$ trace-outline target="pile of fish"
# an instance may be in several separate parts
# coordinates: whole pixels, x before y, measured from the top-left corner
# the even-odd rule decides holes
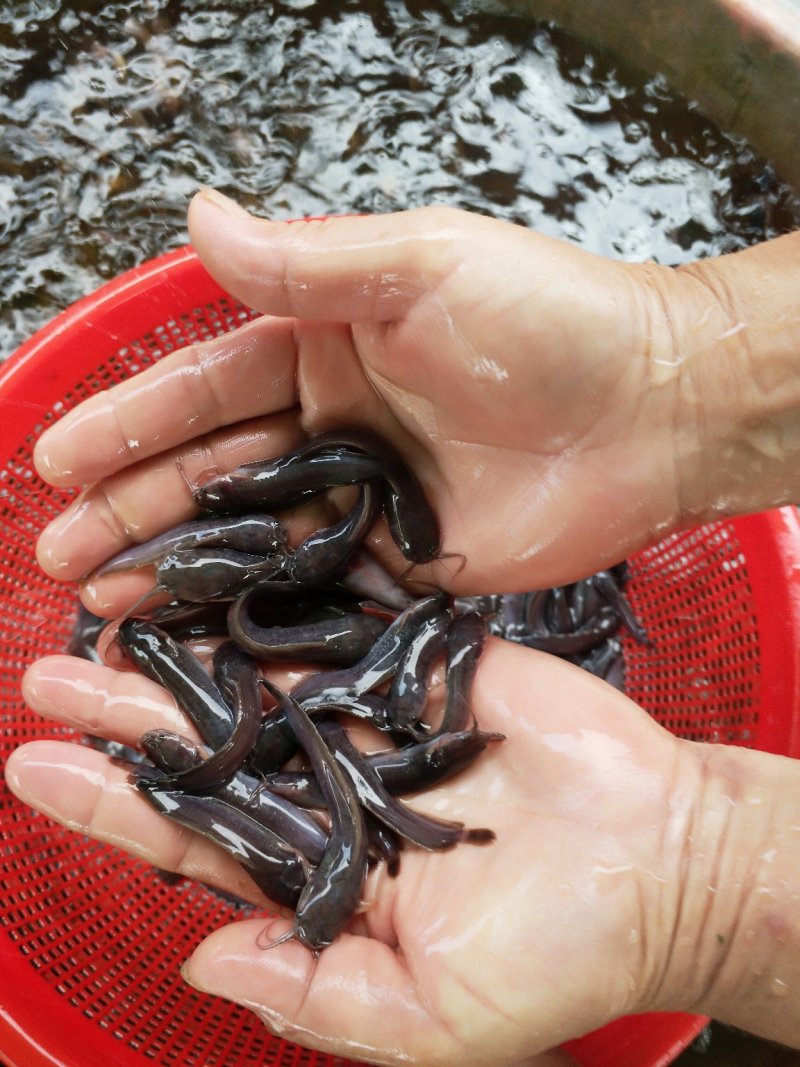
[[[456,611],[475,611],[485,616],[489,632],[514,642],[559,656],[577,664],[620,690],[624,690],[624,665],[622,645],[617,635],[624,626],[640,645],[650,645],[651,641],[625,595],[624,586],[627,579],[627,565],[623,563],[569,585],[525,593],[454,598],[454,606]]]
[[[114,556],[95,572],[96,577],[146,566],[155,568],[156,586],[115,628],[115,640],[133,666],[170,692],[202,737],[202,746],[162,729],[142,736],[140,751],[104,746],[125,763],[144,798],[162,814],[206,836],[234,856],[268,897],[295,912],[291,935],[317,954],[345,928],[358,904],[369,862],[383,860],[390,877],[397,874],[404,842],[429,850],[447,850],[459,843],[489,844],[495,833],[418,813],[398,798],[435,786],[465,768],[502,735],[480,731],[471,709],[471,688],[487,632],[574,658],[606,675],[617,655],[614,633],[625,623],[639,640],[647,640],[622,591],[622,571],[607,572],[567,588],[519,596],[451,598],[443,592],[413,597],[363,550],[363,541],[380,513],[384,515],[394,540],[410,564],[429,562],[440,555],[439,524],[416,479],[389,444],[361,430],[324,433],[282,457],[244,466],[192,488],[201,517]],[[343,485],[358,486],[356,501],[343,518],[290,548],[286,527],[272,512],[290,509]],[[287,694],[262,674],[265,667],[279,661],[305,661],[317,668]],[[108,623],[81,612],[69,651],[93,658],[99,630]],[[386,737],[386,746],[368,755],[358,749],[343,721],[362,720]],[[211,673],[184,641],[219,635]],[[433,714],[428,696],[434,668],[444,660],[444,706]]]

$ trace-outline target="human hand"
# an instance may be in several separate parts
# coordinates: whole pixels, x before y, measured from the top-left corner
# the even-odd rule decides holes
[[[44,434],[35,451],[39,471],[54,484],[90,487],[41,539],[40,559],[45,569],[65,579],[81,577],[118,549],[189,516],[192,502],[175,463],[191,474],[277,453],[297,443],[300,434],[344,425],[369,427],[394,443],[419,474],[442,522],[445,552],[465,556],[463,570],[445,559],[414,574],[458,592],[522,590],[566,582],[620,559],[685,519],[680,451],[692,429],[682,421],[684,384],[675,371],[678,323],[699,307],[695,289],[679,300],[668,324],[665,309],[678,275],[662,268],[610,262],[509,224],[441,208],[384,216],[277,225],[255,219],[210,192],[194,199],[189,224],[198,253],[220,282],[246,302],[281,318],[265,318],[222,338],[181,350],[132,380],[87,401]],[[89,591],[87,605],[110,615],[125,603],[115,580],[113,595]],[[379,548],[398,572],[408,567],[383,532]]]
[[[275,1032],[301,1043],[370,1062],[478,1065],[527,1064],[531,1056],[625,1012],[672,1005],[668,946],[672,931],[694,929],[682,906],[680,871],[701,775],[679,743],[617,692],[583,672],[550,657],[491,639],[479,668],[474,691],[474,708],[482,728],[507,735],[464,774],[410,803],[421,810],[496,830],[497,842],[482,849],[467,844],[439,855],[408,848],[395,881],[377,867],[365,887],[366,910],[318,960],[296,942],[265,950],[255,944],[260,934],[280,935],[288,921],[250,919],[216,932],[199,947],[184,968],[188,981],[254,1009]],[[93,749],[46,740],[21,747],[9,760],[6,779],[19,798],[73,829],[125,848],[161,867],[212,882],[260,903],[264,900],[228,855],[154,813],[120,770]],[[192,734],[162,690],[140,676],[64,657],[52,657],[31,667],[24,684],[30,707],[85,731],[134,744],[145,730],[162,727]]]

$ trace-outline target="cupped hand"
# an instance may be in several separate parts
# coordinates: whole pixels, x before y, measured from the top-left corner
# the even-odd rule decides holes
[[[700,775],[685,752],[694,748],[670,736],[617,691],[567,663],[493,639],[488,643],[475,683],[474,706],[480,727],[507,735],[459,777],[409,801],[417,809],[496,831],[497,841],[484,848],[466,844],[439,855],[407,847],[396,880],[378,866],[367,881],[365,911],[318,959],[296,941],[264,949],[264,934],[274,938],[288,928],[289,920],[253,918],[216,931],[200,944],[183,969],[189,983],[252,1008],[275,1033],[311,1047],[375,1063],[499,1067],[532,1062],[531,1057],[626,1012],[671,1006],[665,983],[669,938],[681,909],[681,866]],[[155,863],[263,902],[248,877],[213,845],[158,816],[127,781],[126,774],[96,751],[62,742],[42,741],[22,746],[7,763],[7,781],[22,801],[80,832],[121,846]],[[146,728],[181,728],[175,707],[163,691],[143,678],[65,657],[50,657],[31,667],[24,683],[27,702],[39,712],[122,742],[135,742]]]
[[[50,483],[87,486],[80,498],[42,537],[39,557],[45,569],[63,578],[81,577],[123,545],[142,539],[191,514],[190,492],[177,466],[190,478],[290,448],[306,433],[341,426],[367,427],[393,442],[416,470],[442,523],[444,553],[460,557],[417,568],[414,575],[460,593],[517,591],[563,583],[617,561],[682,520],[679,457],[682,403],[672,346],[685,302],[669,308],[676,275],[660,267],[610,262],[510,224],[450,209],[429,208],[392,215],[277,224],[253,218],[226,199],[206,190],[193,200],[189,218],[193,242],[204,264],[226,289],[267,316],[223,337],[178,351],[132,380],[87,401],[43,435],[34,455],[40,472]],[[378,545],[397,573],[408,566],[383,531]],[[86,603],[103,609],[101,594]]]

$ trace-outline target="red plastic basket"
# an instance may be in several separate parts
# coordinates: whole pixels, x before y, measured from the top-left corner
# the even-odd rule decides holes
[[[236,918],[232,908],[196,884],[165,885],[147,865],[114,849],[74,835],[28,809],[2,788],[0,795],[0,849],[3,893],[0,935],[0,1058],[11,1067],[140,1067],[145,1062],[162,1067],[296,1067],[347,1063],[270,1037],[250,1012],[188,989],[177,970],[204,933]],[[30,459],[35,441],[44,428],[86,397],[136,372],[185,343],[228,332],[253,316],[212,281],[188,247],[132,271],[65,311],[0,369],[0,572],[3,723],[2,759],[22,741],[70,734],[28,712],[19,694],[22,671],[37,656],[64,650],[74,614],[75,592],[45,577],[35,563],[36,534],[63,508],[69,495],[41,484]],[[626,645],[626,676],[629,694],[675,734],[695,739],[737,744],[790,755],[800,755],[798,635],[800,631],[800,525],[794,508],[717,523],[669,539],[631,560],[630,598],[654,640],[652,649]],[[671,1062],[708,1020],[683,1014],[626,1017],[567,1046],[584,1067],[654,1067]]]

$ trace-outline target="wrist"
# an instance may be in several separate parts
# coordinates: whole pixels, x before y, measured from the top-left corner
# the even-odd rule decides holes
[[[707,1014],[743,1029],[800,1048],[800,763],[785,758],[728,747],[685,743],[683,781],[695,795],[682,824],[677,895],[660,933],[667,945],[664,969],[653,983],[651,1007],[661,1010],[679,1010]]]
[[[679,525],[685,527],[716,518],[753,512],[797,501],[800,490],[800,236],[798,232],[738,253],[701,261],[669,271],[657,268],[651,274],[657,294],[655,315],[660,315],[662,344],[653,350],[650,378],[657,385],[669,379],[676,387],[672,398]]]

